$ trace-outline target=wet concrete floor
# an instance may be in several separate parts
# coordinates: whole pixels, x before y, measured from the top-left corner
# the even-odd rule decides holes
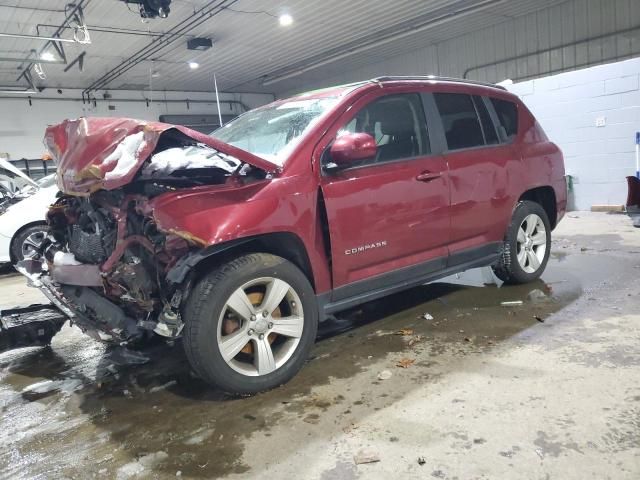
[[[66,326],[49,348],[20,350],[0,355],[0,478],[303,478],[328,480],[361,478],[640,479],[640,233],[625,216],[573,212],[557,228],[549,267],[540,281],[519,287],[483,285],[485,272],[477,271],[405,292],[338,315],[338,319],[322,324],[319,340],[305,368],[287,386],[248,398],[229,397],[206,386],[191,374],[180,346],[155,345],[139,353],[107,348]],[[0,307],[38,299],[16,276],[0,277]],[[380,461],[358,465],[361,456]]]

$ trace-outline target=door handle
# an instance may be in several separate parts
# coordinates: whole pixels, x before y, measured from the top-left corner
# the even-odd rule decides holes
[[[427,171],[425,171],[416,176],[416,180],[423,182],[429,182],[433,180],[437,179],[441,177],[441,173],[435,173]]]

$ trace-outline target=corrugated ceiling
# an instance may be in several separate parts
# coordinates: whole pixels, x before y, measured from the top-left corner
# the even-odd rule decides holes
[[[424,0],[420,1],[396,0],[392,2],[379,0],[322,1],[294,0],[268,2],[257,0],[228,0],[229,9],[222,11],[106,85],[110,89],[150,86],[155,90],[178,90],[211,91],[214,71],[221,90],[278,92],[291,87],[291,81],[278,82],[265,87],[261,79],[276,77],[342,56],[334,62],[329,61],[320,71],[331,72],[342,66],[352,68],[463,35],[558,3],[552,0]],[[142,22],[133,5],[128,6],[120,0],[86,0],[85,17],[93,42],[89,45],[65,44],[68,62],[86,50],[83,73],[74,66],[65,74],[63,65],[45,65],[46,80],[35,80],[40,85],[57,88],[86,88],[120,63],[205,5],[219,3],[200,0],[174,0],[169,18]],[[38,23],[40,35],[51,34],[64,18],[64,2],[43,0],[0,0],[0,32],[35,35]],[[31,50],[40,48],[43,42],[23,39],[0,38],[0,57],[26,56]],[[19,64],[2,61],[0,65],[0,86],[16,84]],[[211,37],[215,47],[203,53],[187,51],[187,39],[195,36]],[[396,32],[406,32],[421,26],[418,31],[363,50],[361,45],[374,43]],[[280,28],[276,16],[285,11],[294,17],[294,25]],[[188,68],[187,61],[197,61],[202,66],[194,72]],[[102,28],[128,30],[128,34],[103,32]],[[435,13],[439,19],[431,26],[424,26]],[[359,52],[345,56],[345,45]],[[248,12],[266,10],[270,13],[242,13],[231,9]],[[456,15],[452,7],[467,12]],[[442,19],[443,13],[451,13],[450,18]],[[304,76],[314,75],[311,69]]]

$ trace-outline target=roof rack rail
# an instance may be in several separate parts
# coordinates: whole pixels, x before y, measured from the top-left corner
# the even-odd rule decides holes
[[[401,81],[406,80],[410,81],[415,80],[420,80],[443,81],[484,86],[507,90],[503,86],[487,82],[478,81],[451,77],[431,75],[426,75],[422,76],[384,76],[371,79],[372,82],[393,81]]]

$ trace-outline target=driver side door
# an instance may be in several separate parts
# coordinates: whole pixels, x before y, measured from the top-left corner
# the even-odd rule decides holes
[[[355,113],[343,122],[336,137],[346,132],[368,133],[374,137],[378,146],[376,157],[363,160],[348,167],[333,171],[325,169],[321,181],[330,232],[334,289],[332,301],[391,285],[397,282],[444,268],[447,260],[449,233],[449,183],[447,163],[440,154],[432,154],[422,97],[418,92],[385,95],[376,95],[352,109]],[[328,148],[322,158],[325,164],[330,163]]]

